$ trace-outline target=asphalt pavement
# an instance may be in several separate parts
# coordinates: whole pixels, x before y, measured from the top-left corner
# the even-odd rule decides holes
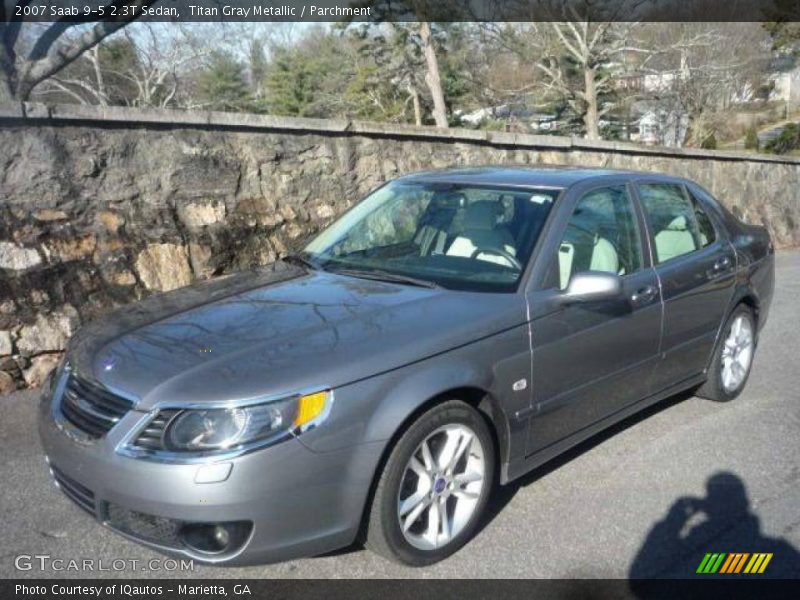
[[[693,573],[705,552],[774,552],[768,572],[795,568],[800,542],[800,251],[780,252],[777,258],[777,288],[769,321],[763,333],[746,391],[733,402],[721,404],[689,396],[671,399],[607,431],[495,494],[485,525],[476,538],[454,556],[429,568],[411,569],[387,561],[357,546],[330,555],[256,567],[234,568],[194,566],[194,571],[149,570],[148,561],[161,556],[104,528],[72,504],[51,484],[36,432],[36,393],[26,392],[0,398],[0,577],[151,577],[366,578],[373,577],[468,578],[529,577],[536,578],[670,576]],[[113,559],[136,560],[137,570],[92,572],[45,569],[16,570],[19,555],[47,555],[54,559],[103,560],[107,568]],[[800,570],[788,572],[800,579]]]

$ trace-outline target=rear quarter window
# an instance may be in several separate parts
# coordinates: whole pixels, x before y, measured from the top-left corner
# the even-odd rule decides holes
[[[693,202],[680,184],[639,184],[639,193],[650,223],[654,240],[656,260],[659,264],[698,250],[708,244],[708,237],[702,234]],[[712,225],[711,234],[715,236]],[[707,215],[703,214],[707,221]]]

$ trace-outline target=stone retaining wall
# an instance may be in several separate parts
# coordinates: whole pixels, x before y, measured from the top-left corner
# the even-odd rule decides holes
[[[272,261],[324,225],[379,183],[409,171],[459,165],[496,164],[560,164],[636,169],[685,175],[705,185],[743,219],[768,225],[778,246],[800,246],[800,161],[778,157],[645,147],[608,142],[589,142],[580,139],[467,130],[445,130],[355,122],[281,118],[253,115],[30,104],[0,107],[0,393],[39,384],[58,359],[68,337],[80,323],[153,292],[177,288],[195,280]]]

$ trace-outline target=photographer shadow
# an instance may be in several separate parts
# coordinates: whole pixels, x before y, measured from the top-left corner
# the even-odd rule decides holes
[[[743,481],[732,472],[718,472],[706,481],[706,498],[683,497],[678,499],[670,508],[664,519],[654,525],[632,563],[629,573],[630,579],[715,577],[792,578],[800,577],[800,553],[784,538],[771,538],[762,534],[759,517],[752,512]],[[707,553],[773,553],[763,575],[744,574],[747,562],[738,574],[697,575],[696,570]],[[636,593],[636,584],[632,582],[632,589]]]

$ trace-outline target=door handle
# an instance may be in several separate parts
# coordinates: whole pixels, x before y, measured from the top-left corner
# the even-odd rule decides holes
[[[657,295],[657,291],[655,287],[648,285],[638,290],[631,295],[630,299],[633,304],[639,305],[644,304],[649,302]]]
[[[732,259],[728,256],[723,256],[714,263],[713,268],[714,272],[720,272],[728,270],[732,265]]]
[[[730,270],[733,264],[731,257],[726,255],[717,259],[714,263],[711,269],[706,271],[706,275],[708,279],[713,279],[717,277],[717,276]]]

